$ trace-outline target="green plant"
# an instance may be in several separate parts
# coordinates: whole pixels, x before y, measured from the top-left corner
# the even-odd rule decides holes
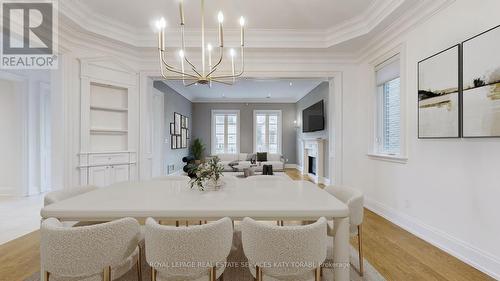
[[[201,160],[201,158],[204,152],[205,148],[204,144],[203,144],[199,138],[196,138],[193,142],[191,146],[191,152],[195,159],[196,160]]]
[[[223,165],[220,163],[220,159],[216,156],[211,158],[208,162],[201,164],[192,170],[196,176],[190,180],[190,187],[192,188],[196,185],[200,191],[205,189],[205,184],[212,184],[216,186],[220,184],[220,180],[223,175],[222,173],[224,169]]]

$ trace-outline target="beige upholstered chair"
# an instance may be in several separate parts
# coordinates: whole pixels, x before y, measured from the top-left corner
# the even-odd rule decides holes
[[[134,218],[125,218],[110,222],[88,226],[74,227],[64,227],[56,218],[50,218],[42,222],[41,229],[41,262],[45,280],[63,280],[108,281],[117,279],[130,270],[133,266],[137,266],[138,280],[142,278],[141,268],[140,249],[138,245],[139,239],[139,224]]]
[[[361,276],[363,276],[364,270],[363,261],[362,232],[362,228],[364,209],[363,210],[364,202],[364,198],[363,193],[355,189],[347,187],[327,186],[325,190],[347,205],[349,207],[350,217],[349,215],[350,223],[350,231],[351,235],[357,235],[359,248],[358,247],[359,261],[359,272]],[[332,233],[333,226],[333,222],[329,222],[328,225],[329,229],[328,233]],[[333,249],[328,249],[328,253],[333,253]],[[331,248],[332,243],[328,243],[329,247]],[[329,256],[328,258],[333,258]]]
[[[98,189],[98,187],[91,185],[85,186],[73,187],[73,188],[54,191],[47,193],[44,197],[44,206],[45,206],[67,199]],[[94,222],[87,222],[69,221],[65,221],[61,224],[68,227],[74,226],[78,226],[94,224]]]
[[[44,206],[46,206],[57,202],[66,199],[85,193],[92,191],[97,189],[98,187],[90,185],[88,186],[83,186],[60,190],[51,192],[45,195],[44,200]]]
[[[225,268],[225,263],[232,247],[233,234],[232,221],[228,218],[224,218],[220,220],[199,226],[180,227],[166,226],[158,224],[153,218],[146,219],[146,259],[148,263],[152,268],[152,281],[157,280],[189,280],[204,281],[209,280],[214,281],[221,276]]]
[[[307,280],[320,280],[320,266],[326,260],[327,226],[326,218],[321,218],[312,224],[301,226],[278,226],[260,223],[250,218],[245,218],[242,223],[242,240],[244,252],[249,262],[251,271],[257,281],[282,280],[292,280],[296,281]],[[280,266],[272,266],[278,264]]]

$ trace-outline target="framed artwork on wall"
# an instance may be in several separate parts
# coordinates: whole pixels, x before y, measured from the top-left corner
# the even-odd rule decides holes
[[[189,133],[189,118],[179,113],[174,112],[174,122],[170,124],[171,145],[171,149],[184,149],[188,147]]]
[[[418,62],[418,138],[459,138],[461,135],[461,119],[460,54],[460,44],[449,48]]]
[[[177,149],[176,142],[176,137],[175,135],[171,135],[171,149]]]
[[[473,37],[467,40],[462,43],[463,57],[463,137],[469,138],[490,137],[500,137],[500,30],[500,25],[487,31]]]
[[[181,127],[181,123],[182,115],[178,113],[174,113],[174,119],[175,129],[175,133],[176,135],[180,135]]]
[[[174,123],[170,123],[170,134],[173,135],[175,134],[175,127]]]

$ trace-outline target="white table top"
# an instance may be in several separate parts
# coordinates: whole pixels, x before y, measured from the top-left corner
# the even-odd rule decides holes
[[[347,217],[349,213],[348,206],[310,182],[304,181],[268,181],[228,180],[226,185],[220,191],[200,191],[195,188],[190,189],[186,181],[151,181],[116,184],[70,198],[45,207],[40,211],[43,218],[55,217],[64,220],[95,221],[103,221],[126,217],[144,218],[149,217],[160,219],[215,219],[228,216],[234,219],[240,219],[247,216],[257,219],[269,220],[280,219],[316,219],[322,216],[329,218]]]

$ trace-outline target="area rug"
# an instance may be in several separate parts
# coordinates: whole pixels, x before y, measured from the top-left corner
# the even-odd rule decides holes
[[[370,263],[365,260],[364,263],[365,269],[365,273],[363,277],[360,277],[354,267],[358,268],[358,260],[357,251],[351,247],[350,260],[351,260],[350,275],[350,281],[381,281],[385,280],[380,273],[377,272]],[[225,270],[223,275],[225,281],[254,281],[253,277],[247,267],[233,266],[235,267],[229,267]],[[229,264],[241,265],[246,263],[247,261],[242,248],[241,239],[241,232],[236,231],[233,240],[233,247],[229,256],[228,259]],[[120,281],[137,281],[137,275],[135,267],[133,269],[117,280]],[[149,267],[144,261],[142,266],[143,280],[151,280],[150,277],[151,272]],[[333,280],[333,272],[329,269],[324,269],[323,272],[322,280],[327,281]],[[40,273],[36,273],[24,281],[40,281]]]

